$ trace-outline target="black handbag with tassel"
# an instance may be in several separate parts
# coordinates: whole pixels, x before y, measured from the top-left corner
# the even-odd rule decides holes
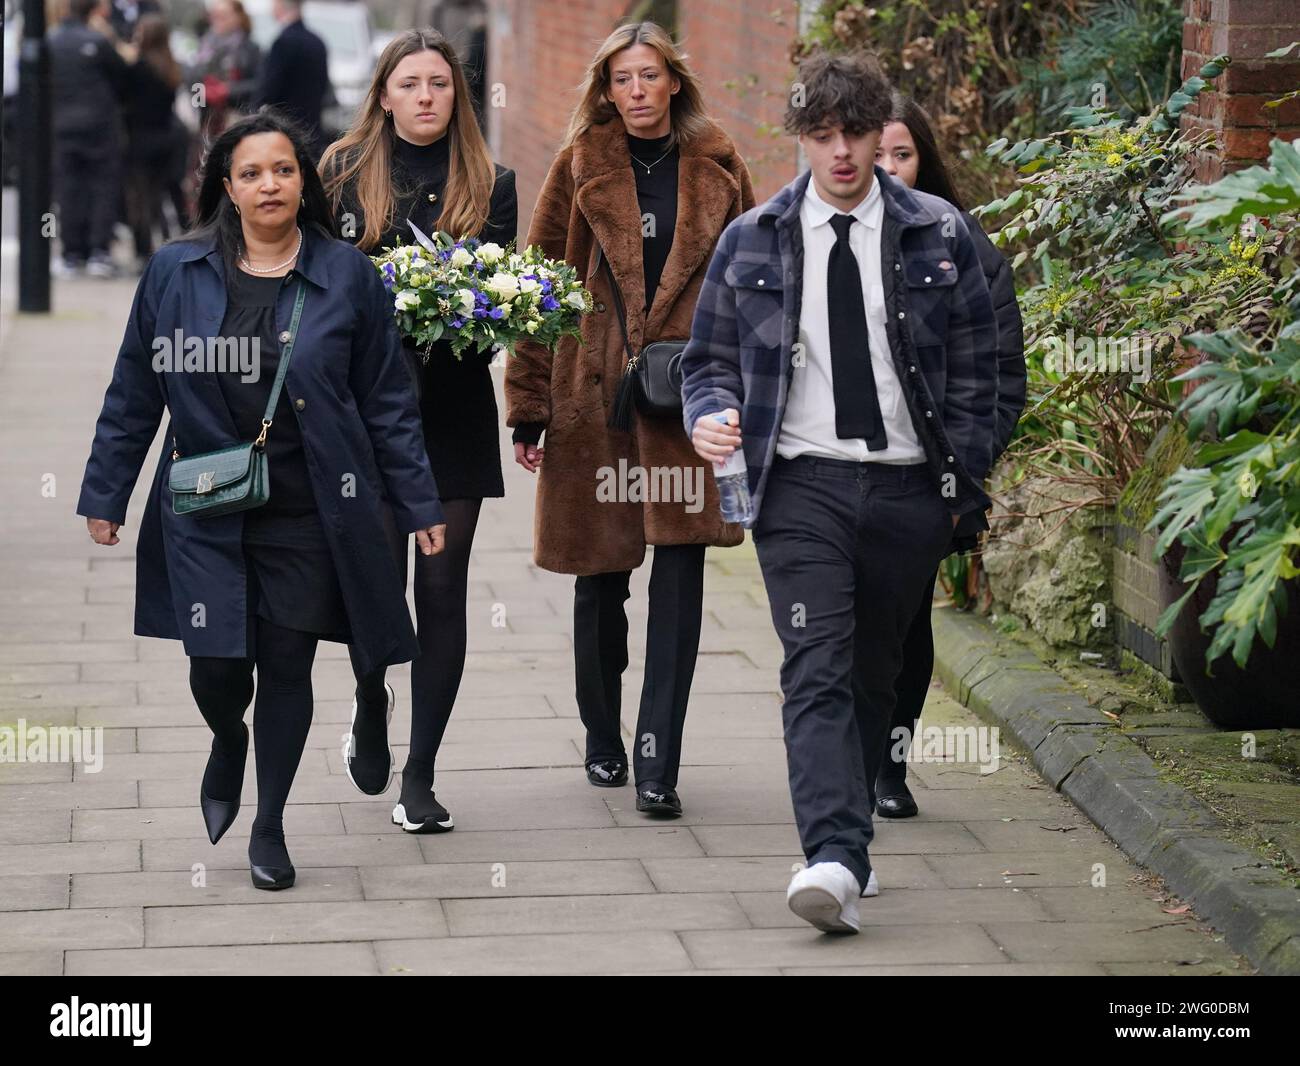
[[[625,311],[620,288],[602,251],[601,256],[610,284],[628,361],[621,377],[607,426],[626,432],[633,430],[634,411],[648,417],[672,417],[680,421],[682,409],[682,380],[681,359],[687,342],[673,340],[652,342],[639,352],[632,352],[628,336]]]

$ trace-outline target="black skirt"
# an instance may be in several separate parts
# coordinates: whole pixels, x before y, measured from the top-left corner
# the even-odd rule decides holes
[[[490,366],[494,353],[465,351],[458,361],[447,342],[434,343],[427,364],[422,363],[422,354],[411,346],[405,350],[409,365],[418,371],[421,414],[426,447],[441,499],[504,497],[504,485],[500,453],[498,412]]]
[[[315,635],[321,639],[351,643],[350,627],[338,575],[317,513],[289,515],[255,509],[245,514],[243,545],[248,581],[248,613],[281,627]]]

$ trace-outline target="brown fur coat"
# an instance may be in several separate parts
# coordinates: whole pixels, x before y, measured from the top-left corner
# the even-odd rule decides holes
[[[618,317],[599,254],[603,248],[623,296],[633,351],[653,341],[688,339],[699,290],[716,243],[727,223],[754,205],[748,170],[727,134],[715,125],[679,148],[677,219],[672,245],[652,307],[644,313],[641,218],[623,123],[618,117],[589,129],[555,159],[539,197],[526,241],[573,265],[596,300],[596,310],[585,317],[580,338],[565,338],[554,355],[535,344],[519,344],[506,369],[507,424],[543,423],[546,427],[535,517],[535,559],[538,566],[555,572],[584,575],[634,569],[643,561],[646,545],[708,544],[731,547],[743,541],[742,527],[722,522],[713,472],[695,453],[679,419],[649,419],[638,414],[633,433],[611,430],[606,424],[626,361]],[[667,487],[670,475],[685,489],[667,501],[650,486]],[[646,472],[639,502],[631,479],[637,466]],[[613,475],[632,491],[608,498]]]

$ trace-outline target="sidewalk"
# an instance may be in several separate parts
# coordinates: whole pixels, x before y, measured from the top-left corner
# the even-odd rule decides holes
[[[678,785],[687,815],[677,822],[650,822],[633,810],[633,789],[595,790],[583,778],[570,644],[572,580],[531,566],[532,477],[507,465],[505,500],[485,503],[471,571],[469,656],[460,699],[439,758],[438,793],[457,819],[453,834],[406,836],[388,822],[393,798],[364,799],[341,773],[352,681],[343,647],[323,643],[315,669],[316,718],[286,814],[286,837],[298,874],[297,888],[273,895],[251,888],[245,854],[256,793],[251,761],[240,819],[217,848],[207,843],[196,797],[211,737],[191,702],[180,644],[132,637],[134,541],[155,448],[116,548],[94,547],[73,511],[93,426],[133,292],[133,282],[56,282],[54,316],[17,319],[9,291],[0,328],[0,497],[6,501],[0,562],[0,724],[103,726],[105,754],[101,773],[67,763],[0,763],[0,974],[249,973],[643,973],[647,972],[1076,974],[1245,973],[1241,960],[1126,857],[1003,743],[1001,769],[985,776],[971,763],[917,763],[911,778],[923,815],[903,823],[878,822],[873,857],[883,891],[863,904],[861,936],[822,936],[787,911],[783,891],[800,854],[787,792],[778,685],[779,649],[750,547],[711,553],[706,579],[706,618]],[[630,748],[642,667],[646,567],[635,576],[630,607],[633,658],[624,685],[624,726]],[[979,721],[935,685],[924,724],[974,726]],[[409,669],[391,674],[399,699],[393,737],[409,733]]]

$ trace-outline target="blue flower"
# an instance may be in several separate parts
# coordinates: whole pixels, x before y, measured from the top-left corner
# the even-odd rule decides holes
[[[548,280],[542,280],[541,285],[541,291],[545,294],[549,295],[552,291],[552,283]]]
[[[459,317],[451,319],[449,324],[452,329],[459,330],[465,324],[463,319]]]
[[[506,313],[502,307],[495,307],[490,312],[490,317],[494,319],[502,319],[506,317]]]
[[[559,301],[552,296],[547,295],[543,298],[540,304],[541,308],[546,311],[556,311],[560,306]]]
[[[473,315],[475,319],[482,319],[488,317],[489,312],[486,309],[479,307],[474,310]]]

